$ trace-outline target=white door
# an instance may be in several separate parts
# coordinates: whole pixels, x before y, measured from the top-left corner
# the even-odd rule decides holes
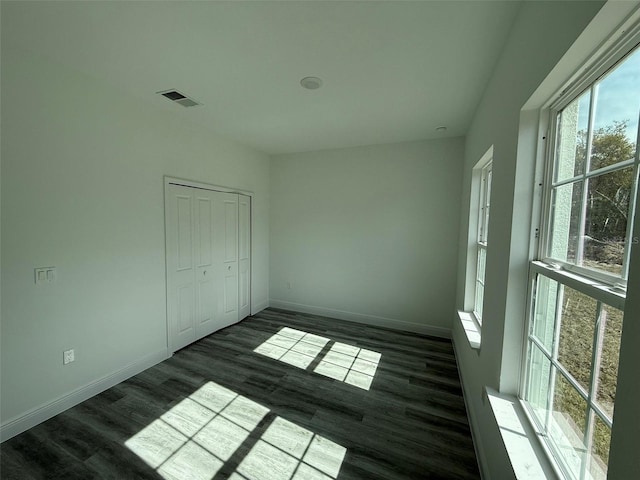
[[[215,192],[221,200],[219,210],[224,228],[217,230],[215,249],[221,254],[221,261],[218,265],[220,269],[219,277],[222,281],[222,288],[218,290],[218,299],[219,329],[239,321],[238,311],[238,194]]]
[[[250,259],[251,241],[251,207],[251,197],[244,195],[239,195],[239,206],[238,210],[239,214],[239,223],[238,227],[239,237],[239,253],[238,257],[239,261],[239,321],[250,315],[251,276],[250,272],[251,264]]]
[[[216,200],[214,192],[193,188],[195,197],[195,223],[194,250],[196,261],[195,281],[196,285],[196,315],[195,319],[196,329],[195,334],[196,338],[201,338],[217,330],[215,321],[216,313],[216,291],[219,283],[216,278],[214,266],[216,259],[216,253],[214,247],[214,230],[221,227],[216,223],[215,212]]]
[[[194,246],[193,235],[195,226],[194,215],[194,195],[192,189],[170,185],[166,199],[167,223],[166,235],[168,282],[167,286],[170,346],[173,352],[195,340],[195,314],[196,296]]]
[[[166,215],[167,281],[167,297],[169,348],[174,352],[200,338],[239,321],[250,314],[250,196],[168,184],[165,201]]]

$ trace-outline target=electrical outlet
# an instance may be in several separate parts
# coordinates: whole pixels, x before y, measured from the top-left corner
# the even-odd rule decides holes
[[[71,350],[64,351],[63,354],[63,364],[66,365],[72,362],[74,362],[75,358],[75,354],[74,349],[69,349]]]

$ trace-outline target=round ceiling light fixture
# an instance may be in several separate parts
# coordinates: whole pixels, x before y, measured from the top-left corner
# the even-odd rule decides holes
[[[436,127],[435,131],[439,133],[443,133],[446,132],[447,128],[446,126],[440,126]]]
[[[309,76],[309,77],[302,78],[300,82],[301,86],[306,89],[313,90],[319,89],[322,85],[323,84],[322,79],[313,76]]]

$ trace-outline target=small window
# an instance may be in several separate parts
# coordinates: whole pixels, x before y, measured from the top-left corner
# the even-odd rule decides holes
[[[473,312],[480,325],[482,323],[483,307],[485,284],[485,278],[486,262],[488,239],[488,226],[490,210],[490,203],[492,176],[492,162],[491,160],[481,169],[480,186],[480,193],[478,213],[478,229],[476,246],[477,252],[475,287],[475,292]]]

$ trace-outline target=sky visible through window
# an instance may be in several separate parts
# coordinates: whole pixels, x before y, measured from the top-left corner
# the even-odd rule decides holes
[[[612,125],[616,122],[627,121],[626,133],[629,139],[636,143],[637,137],[640,106],[640,48],[637,48],[615,68],[599,81],[598,98],[596,105],[596,113],[594,124],[594,131]],[[579,114],[579,125],[587,125],[589,112],[587,108],[581,108]]]

